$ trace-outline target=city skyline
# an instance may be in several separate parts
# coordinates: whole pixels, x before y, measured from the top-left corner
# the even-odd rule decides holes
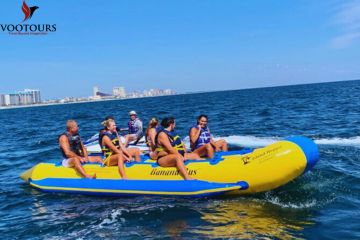
[[[147,97],[163,96],[176,94],[175,90],[167,89],[146,89],[138,91],[126,92],[124,87],[113,87],[112,93],[107,93],[101,92],[101,90],[98,86],[94,86],[93,89],[92,95],[84,96],[80,97],[72,96],[67,96],[63,98],[55,98],[42,100],[41,97],[40,90],[36,89],[26,89],[18,91],[13,91],[10,93],[0,93],[0,107],[25,106],[43,104],[70,103],[79,102],[118,99],[138,98]]]
[[[88,96],[93,86],[101,85],[105,92],[112,92],[112,86],[123,86],[130,91],[153,88],[172,89],[179,93],[203,91],[215,91],[347,80],[360,79],[360,35],[357,27],[360,23],[360,1],[315,1],[306,0],[301,2],[285,1],[183,1],[118,1],[110,0],[103,4],[81,0],[75,3],[68,0],[57,2],[41,2],[34,0],[27,0],[28,4],[40,6],[34,17],[28,20],[27,24],[54,23],[57,27],[56,32],[43,36],[15,36],[1,31],[0,44],[0,65],[1,93],[24,88],[42,89],[44,99]],[[21,9],[22,1],[5,0],[0,11],[0,23],[12,23],[17,24],[24,18]],[[98,16],[95,21],[92,13],[95,8]]]
[[[17,91],[10,93],[0,94],[0,106],[8,106],[23,105],[27,105],[38,104],[42,103],[41,97],[40,90],[36,89],[25,89],[23,90]]]

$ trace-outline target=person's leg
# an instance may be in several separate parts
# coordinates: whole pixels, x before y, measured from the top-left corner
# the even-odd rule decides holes
[[[156,160],[158,158],[158,154],[155,150],[154,152],[150,151],[149,154],[150,158],[154,160]]]
[[[128,177],[126,175],[124,165],[124,159],[122,155],[123,154],[117,154],[118,156],[118,167],[119,173],[123,180],[124,179],[128,179]]]
[[[201,160],[201,156],[200,158],[199,154],[192,152],[190,153],[185,153],[184,156],[184,160]]]
[[[92,178],[92,179],[96,178],[96,174],[91,175],[87,174],[82,166],[80,159],[81,158],[74,158],[76,157],[68,159],[68,163],[70,167],[74,167],[83,177],[88,178]]]
[[[136,135],[134,134],[127,134],[125,137],[125,143],[124,143],[126,147],[127,147],[130,142],[135,140],[136,139]]]
[[[131,157],[135,159],[136,162],[140,162],[140,149],[138,148],[128,148],[127,150],[131,156]]]
[[[207,155],[206,146],[204,145],[200,147],[195,149],[195,150],[191,152],[197,154],[201,157],[206,157]]]
[[[108,161],[108,165],[106,166],[118,166],[119,173],[122,178],[123,179],[127,179],[127,177],[125,173],[124,163],[124,159],[122,155],[123,154],[115,154],[110,157]]]
[[[228,151],[228,146],[226,141],[222,139],[215,142],[216,147],[220,149],[222,151],[226,151],[224,152]]]
[[[206,144],[204,144],[204,145],[194,150],[192,153],[194,153],[201,157],[204,157],[213,158],[214,152],[214,150],[210,143]],[[199,158],[194,158],[196,159],[198,159]],[[192,159],[193,159],[193,158],[189,157]],[[188,159],[187,157],[186,159]]]
[[[214,155],[215,150],[213,146],[209,143],[207,143],[206,145],[205,143],[207,153],[207,157],[211,159],[212,157],[213,159]]]
[[[129,134],[125,135],[125,140],[124,145],[127,146],[129,141],[129,135],[127,135]]]
[[[179,171],[180,175],[186,180],[190,180],[194,179],[190,177],[188,173],[184,164],[184,159],[181,155],[177,154],[170,154],[162,157],[158,160],[158,164],[163,167],[176,167]]]
[[[102,159],[101,156],[89,156],[88,158],[90,163],[91,162],[102,163]]]

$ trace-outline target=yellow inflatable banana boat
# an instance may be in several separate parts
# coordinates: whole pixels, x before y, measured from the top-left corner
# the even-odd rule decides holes
[[[20,177],[32,186],[47,192],[60,192],[118,196],[137,195],[170,195],[193,196],[207,196],[226,193],[231,194],[239,194],[254,193],[271,190],[285,184],[311,169],[319,159],[318,148],[312,140],[304,137],[292,137],[258,149],[238,151],[218,152],[213,159],[197,160],[188,160],[186,165],[189,175],[198,180],[192,181],[183,181],[176,168],[161,168],[155,161],[144,156],[141,163],[132,162],[126,164],[125,171],[130,180],[122,180],[116,167],[108,167],[97,164],[85,164],[84,168],[88,174],[96,174],[98,179],[83,179],[73,168],[65,168],[61,164],[41,163],[26,171]]]

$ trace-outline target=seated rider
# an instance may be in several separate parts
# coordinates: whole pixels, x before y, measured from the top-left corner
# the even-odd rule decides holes
[[[189,134],[190,140],[190,145],[193,152],[198,154],[202,157],[204,157],[213,158],[215,150],[216,151],[228,151],[228,147],[226,141],[222,139],[217,141],[214,141],[210,133],[210,131],[207,125],[208,121],[208,117],[206,115],[202,114],[197,119],[197,124],[190,128]]]
[[[96,157],[88,156],[87,151],[82,142],[78,131],[79,129],[76,121],[72,120],[68,120],[66,124],[66,128],[67,130],[58,137],[59,144],[63,157],[62,165],[65,167],[74,167],[83,177],[88,178],[96,178],[96,174],[92,175],[87,174],[83,168],[82,163],[89,162],[100,162],[101,158],[97,156]]]
[[[179,172],[185,180],[190,180],[192,179],[189,175],[185,168],[184,161],[190,159],[198,159],[200,158],[198,154],[190,153],[186,153],[185,144],[182,142],[180,137],[174,132],[175,126],[175,118],[169,117],[162,120],[161,124],[163,128],[157,133],[155,139],[155,143],[157,155],[157,162],[160,166],[165,167],[176,167],[179,171]]]
[[[156,150],[155,143],[155,137],[157,133],[158,121],[158,119],[154,117],[149,121],[148,128],[147,126],[145,137],[147,146],[149,147],[149,155],[151,159],[157,159],[156,153],[155,148]]]
[[[118,134],[116,130],[116,125],[114,120],[110,119],[104,122],[106,129],[104,133],[99,136],[99,142],[103,152],[105,156],[103,163],[107,166],[118,166],[120,176],[124,179],[128,179],[125,173],[124,164],[125,161],[129,161],[133,158],[131,154],[120,141]],[[137,151],[138,154],[133,154],[137,155],[135,160],[140,162],[140,154],[139,149],[132,150],[133,151]]]
[[[99,139],[100,137],[103,133],[107,131],[107,129],[105,125],[104,126],[105,121],[109,120],[110,119],[114,120],[115,122],[115,118],[111,115],[110,115],[106,117],[105,116],[104,122],[103,120],[102,125],[105,127],[99,131]],[[116,127],[116,131],[119,132],[120,132],[120,128]]]
[[[130,148],[126,148],[130,155],[131,156],[130,159],[134,158],[136,160],[134,161],[140,162],[140,150],[138,148],[134,147]],[[102,123],[102,125],[105,127],[99,131],[99,139],[101,139],[105,132],[108,131],[106,125],[106,121],[109,120],[114,120],[115,122],[115,118],[114,117],[110,115],[111,116],[107,116]],[[116,129],[117,135],[118,133],[121,129],[120,130],[117,126]],[[120,139],[121,145],[122,143]],[[100,140],[99,143],[100,145]]]
[[[125,146],[128,146],[129,142],[134,141],[135,141],[135,145],[143,136],[143,125],[142,121],[138,118],[136,112],[134,111],[129,111],[130,119],[128,123],[128,129],[129,133],[125,136]]]

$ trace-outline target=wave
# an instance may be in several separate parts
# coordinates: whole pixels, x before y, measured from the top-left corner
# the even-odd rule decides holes
[[[317,207],[318,203],[315,199],[310,199],[305,202],[297,202],[291,203],[293,202],[282,202],[280,198],[275,196],[271,196],[273,197],[267,197],[266,200],[271,203],[275,205],[279,206],[282,208],[302,209]]]
[[[319,144],[320,145],[328,145],[347,146],[360,147],[360,136],[355,136],[357,137],[346,138],[342,138],[334,137],[336,138],[331,138],[315,139],[315,143]]]
[[[130,212],[130,210],[121,208],[122,209],[113,209],[111,212],[109,217],[103,219],[99,225],[100,228],[102,228],[106,226],[110,225],[116,222],[125,223],[125,218],[123,217],[121,217],[125,211],[126,213]]]
[[[228,144],[236,146],[247,147],[263,147],[273,143],[280,140],[284,139],[285,138],[277,137],[264,137],[248,136],[244,136],[232,135],[234,136],[229,136],[223,137],[215,136],[214,139],[215,140],[223,139],[227,141]],[[355,136],[357,137],[343,138],[336,137],[332,138],[313,138],[316,144],[321,145],[347,146],[350,146],[360,148],[360,136]],[[188,141],[188,137],[186,140]]]
[[[228,144],[233,145],[247,147],[261,147],[266,146],[282,139],[278,137],[266,137],[246,136],[242,136],[232,135],[234,136],[220,137],[214,137],[214,140],[225,139]]]

